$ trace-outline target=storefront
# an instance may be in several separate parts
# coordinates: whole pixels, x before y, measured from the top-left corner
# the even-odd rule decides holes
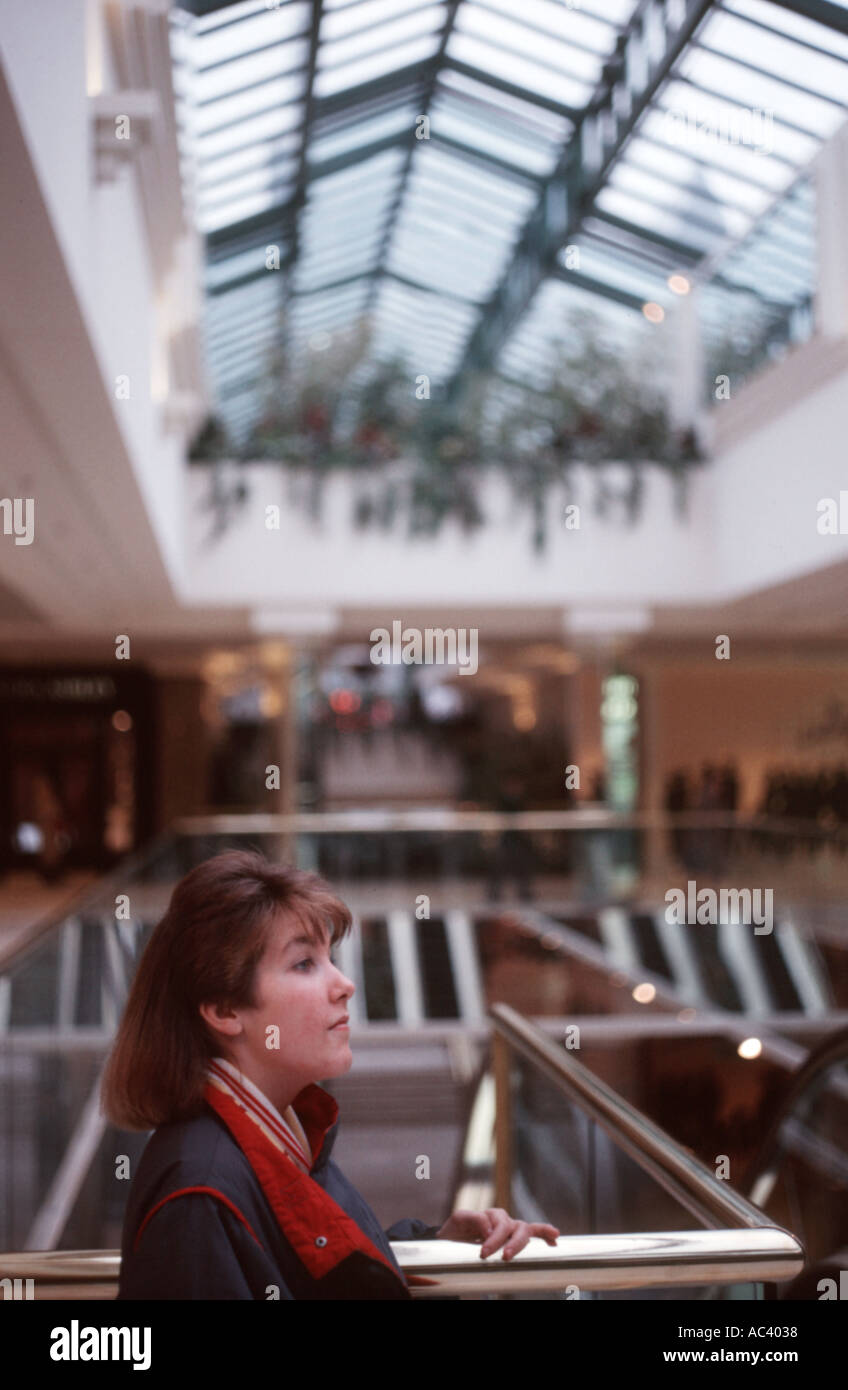
[[[0,808],[0,867],[35,868],[49,879],[58,877],[65,867],[105,868],[149,838],[152,827],[153,712],[151,679],[146,673],[84,668],[7,668],[0,672],[0,774],[5,791]]]

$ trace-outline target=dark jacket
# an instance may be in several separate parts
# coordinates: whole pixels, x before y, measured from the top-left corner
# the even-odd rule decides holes
[[[315,1160],[308,1176],[279,1154],[235,1109],[206,1103],[201,1116],[160,1127],[152,1135],[142,1156],[129,1193],[122,1239],[122,1263],[118,1299],[126,1300],[410,1299],[408,1288],[388,1241],[434,1238],[438,1229],[415,1219],[401,1220],[384,1233],[372,1209],[329,1157],[338,1131],[337,1103],[317,1085],[298,1096],[296,1110],[309,1132]]]

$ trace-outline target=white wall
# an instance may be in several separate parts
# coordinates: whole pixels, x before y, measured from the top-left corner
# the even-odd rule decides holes
[[[530,547],[531,521],[500,483],[492,482],[481,494],[493,524],[468,538],[451,522],[436,539],[407,539],[402,532],[356,531],[350,523],[355,485],[340,477],[328,484],[321,522],[314,522],[290,501],[291,485],[277,465],[252,464],[241,471],[251,494],[222,537],[209,543],[209,515],[198,510],[210,477],[193,469],[188,491],[186,596],[190,601],[241,604],[343,605],[440,604],[670,605],[706,605],[731,601],[848,559],[848,535],[820,535],[818,501],[848,488],[844,441],[848,438],[848,369],[838,371],[820,385],[822,345],[811,342],[752,384],[744,418],[737,416],[739,439],[732,443],[734,428],[723,428],[716,458],[691,474],[688,514],[682,521],[674,513],[669,480],[657,470],[647,470],[642,518],[634,525],[600,519],[592,512],[592,481],[580,478],[581,526],[577,531],[561,527],[553,499],[547,551],[537,556]],[[817,368],[807,388],[788,404],[787,375],[803,373],[805,361]],[[281,507],[280,530],[267,530],[265,508],[271,503]],[[848,357],[842,344],[824,344],[828,351]]]
[[[184,434],[166,432],[162,400],[153,398],[154,356],[162,357],[164,322],[156,313],[157,286],[134,169],[126,167],[112,184],[95,182],[89,84],[99,68],[106,90],[115,84],[105,33],[97,25],[102,6],[83,0],[0,0],[0,52],[30,155],[57,238],[126,448],[172,582],[180,581],[183,559]],[[115,398],[115,378],[124,375],[130,377],[130,399]]]
[[[435,538],[406,539],[402,526],[387,534],[376,528],[357,532],[350,522],[355,487],[345,478],[334,478],[327,488],[322,520],[316,523],[289,501],[281,467],[258,463],[242,470],[250,490],[249,500],[217,541],[209,541],[210,514],[200,512],[200,501],[210,487],[206,470],[192,469],[188,492],[188,544],[186,597],[197,602],[231,603],[354,604],[418,603],[553,604],[566,606],[585,600],[662,602],[671,595],[697,602],[708,582],[710,557],[713,552],[711,484],[702,472],[692,478],[690,520],[676,520],[669,479],[652,470],[647,474],[643,519],[635,525],[602,520],[592,513],[590,481],[580,488],[580,530],[568,530],[552,515],[546,552],[536,556],[531,547],[532,523],[528,514],[521,514],[506,488],[493,482],[483,491],[484,509],[494,520],[477,535],[466,536],[452,522]],[[266,505],[281,507],[280,530],[266,529]]]
[[[720,594],[732,596],[784,582],[848,558],[848,534],[822,535],[818,529],[820,498],[832,497],[838,502],[840,490],[848,490],[848,467],[845,444],[848,434],[848,370],[842,370],[817,387],[811,382],[801,398],[788,405],[780,384],[791,386],[807,356],[823,361],[822,344],[807,344],[770,371],[770,380],[752,381],[750,391],[758,393],[759,426],[755,429],[749,407],[745,432],[735,445],[730,443],[731,429],[724,430],[725,444],[714,464],[714,493],[717,518],[714,586]],[[836,343],[832,350],[848,356]]]

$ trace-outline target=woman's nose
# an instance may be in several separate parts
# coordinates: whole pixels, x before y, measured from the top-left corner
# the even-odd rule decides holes
[[[337,978],[336,983],[337,989],[350,997],[355,993],[355,984],[347,977],[343,973],[337,966],[335,968]]]

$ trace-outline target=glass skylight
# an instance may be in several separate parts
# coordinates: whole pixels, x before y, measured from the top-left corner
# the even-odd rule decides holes
[[[498,370],[530,382],[543,381],[558,328],[569,305],[600,315],[619,339],[644,329],[643,303],[674,304],[668,276],[684,274],[701,287],[706,332],[728,315],[737,343],[755,342],[749,357],[781,351],[811,327],[816,253],[812,190],[803,172],[848,115],[848,35],[771,0],[724,0],[710,9],[676,60],[662,70],[633,128],[624,131],[598,181],[587,166],[579,203],[561,182],[569,147],[588,108],[603,108],[623,50],[634,81],[640,65],[628,48],[630,23],[645,24],[655,61],[664,53],[661,15],[685,13],[681,0],[639,8],[635,0],[459,0],[324,0],[314,29],[315,7],[304,0],[240,0],[197,18],[186,8],[174,18],[173,58],[181,157],[189,200],[206,243],[208,304],[203,337],[225,417],[242,435],[261,406],[263,365],[275,345],[305,352],[314,336],[348,329],[365,314],[372,327],[370,358],[410,354],[436,382],[474,365],[480,330]],[[533,267],[525,252],[546,234],[540,210],[546,202],[569,212]],[[517,283],[524,297],[506,315],[497,306]],[[267,246],[279,247],[280,270],[265,269]]]

